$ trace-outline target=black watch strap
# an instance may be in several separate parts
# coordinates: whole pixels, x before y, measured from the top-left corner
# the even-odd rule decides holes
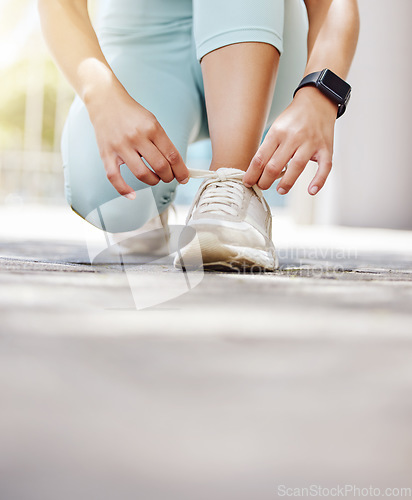
[[[320,72],[316,72],[309,74],[305,77],[304,77],[295,91],[293,95],[294,98],[297,92],[297,91],[306,86],[315,86],[315,88],[322,71],[318,71]]]
[[[351,86],[330,70],[325,69],[321,71],[312,73],[303,78],[293,95],[294,98],[296,94],[302,87],[309,86],[314,86],[333,102],[338,105],[338,109],[337,118],[343,115],[345,111],[351,95]]]

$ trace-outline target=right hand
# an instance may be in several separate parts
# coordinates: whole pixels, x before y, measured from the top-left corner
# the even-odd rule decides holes
[[[138,103],[123,89],[112,91],[109,95],[87,105],[90,117],[93,124],[100,153],[108,179],[119,193],[129,199],[135,199],[136,195],[134,191],[123,179],[120,172],[120,165],[126,164],[130,171],[140,180],[149,185],[154,186],[161,180],[168,183],[176,178],[182,185],[189,180],[189,172],[181,156],[154,115]],[[143,157],[151,167],[153,171],[146,166],[141,157]]]

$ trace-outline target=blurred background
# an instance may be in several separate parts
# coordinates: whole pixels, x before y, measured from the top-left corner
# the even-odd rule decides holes
[[[62,125],[73,97],[71,91],[48,56],[40,34],[36,2],[27,0],[8,1],[0,0],[0,95],[0,203],[24,203],[36,201],[43,203],[62,203],[62,177],[59,144]]]
[[[395,0],[389,9],[385,0],[360,0],[362,26],[358,50],[349,78],[353,88],[353,96],[347,115],[337,122],[334,168],[324,190],[314,198],[307,195],[306,188],[315,167],[311,164],[289,196],[281,197],[272,189],[266,193],[271,206],[282,207],[295,223],[316,224],[335,224],[406,229],[412,229],[412,197],[410,191],[412,176],[408,154],[411,131],[411,117],[405,102],[408,95],[411,72],[410,62],[411,32],[408,25],[412,15],[412,2],[408,0]],[[40,32],[35,0],[0,0],[0,203],[8,205],[33,203],[48,204],[64,204],[63,179],[60,152],[60,138],[64,121],[73,98],[73,92],[51,60]],[[195,168],[207,168],[211,157],[210,141],[203,141],[189,147],[188,165]],[[185,205],[190,203],[198,183],[194,182],[179,191],[177,203]],[[90,10],[93,17],[98,6],[96,1],[90,1]]]

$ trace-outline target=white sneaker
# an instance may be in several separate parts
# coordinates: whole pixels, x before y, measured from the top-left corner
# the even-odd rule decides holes
[[[278,266],[278,261],[272,239],[272,220],[270,208],[258,187],[247,188],[242,182],[244,172],[238,169],[230,168],[221,168],[216,171],[201,171],[190,169],[191,178],[207,178],[200,187],[189,212],[186,222],[187,226],[196,230],[196,237],[180,250],[175,257],[174,266],[180,269],[194,267],[199,259],[199,244],[202,255],[204,269],[252,269],[275,270]]]
[[[169,207],[159,215],[150,220],[143,226],[137,230],[119,233],[111,233],[110,236],[112,243],[117,244],[123,254],[144,255],[169,255],[169,250],[170,232],[168,224],[169,213],[170,207]]]

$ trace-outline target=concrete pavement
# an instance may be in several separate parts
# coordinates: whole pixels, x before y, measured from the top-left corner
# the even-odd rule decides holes
[[[351,487],[412,487],[412,265],[412,238],[409,232],[340,228],[294,227],[282,213],[275,220],[275,233],[282,269],[266,275],[222,273],[194,275],[197,284],[190,290],[182,288],[182,274],[171,267],[170,257],[155,263],[136,257],[123,268],[112,262],[107,252],[91,267],[86,240],[99,247],[100,235],[90,230],[85,236],[82,222],[64,208],[0,209],[0,498],[5,500],[128,499],[160,500],[167,499],[272,499],[282,495],[286,488],[348,486],[346,498],[357,498]],[[165,289],[173,291],[171,300],[155,303]],[[136,301],[153,305],[137,311]]]

